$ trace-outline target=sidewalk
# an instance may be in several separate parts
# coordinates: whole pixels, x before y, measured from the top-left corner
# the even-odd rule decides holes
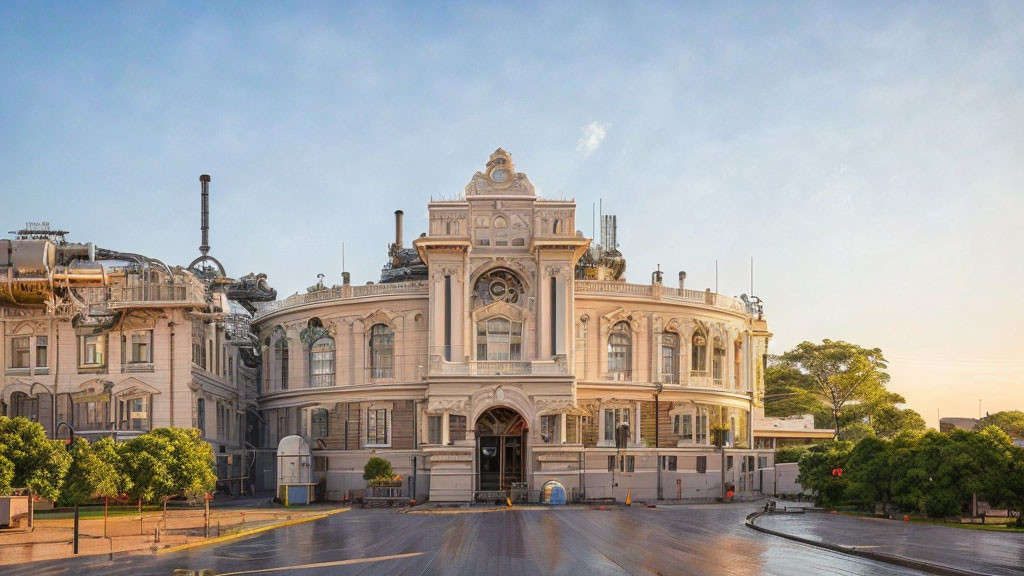
[[[79,556],[107,554],[149,553],[165,548],[205,541],[205,522],[203,509],[173,509],[168,510],[166,519],[162,511],[145,511],[141,519],[138,514],[116,516],[108,518],[107,537],[104,537],[104,522],[103,517],[80,519]],[[74,522],[72,518],[48,519],[43,515],[36,517],[36,526],[33,532],[0,532],[0,566],[73,557],[73,530]],[[209,534],[211,538],[318,516],[340,508],[332,505],[314,505],[306,507],[267,507],[211,509]]]
[[[1002,576],[1024,576],[1024,533],[1006,533],[970,530],[934,525],[906,523],[902,521],[855,517],[823,513],[761,515],[751,520],[755,527],[786,537],[792,537],[841,551],[854,553],[910,567],[923,568],[926,564],[932,572],[950,574],[990,574]]]

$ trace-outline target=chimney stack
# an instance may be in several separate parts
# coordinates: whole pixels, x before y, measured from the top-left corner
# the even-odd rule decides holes
[[[400,249],[402,248],[403,234],[403,214],[404,214],[402,210],[395,210],[395,217],[396,237],[395,242],[396,246]]]
[[[684,271],[680,271],[678,275],[679,285],[679,290],[683,290],[685,286],[686,272]]]
[[[210,175],[202,174],[199,179],[201,183],[201,237],[202,244],[199,248],[203,256],[207,255],[210,249],[208,237],[209,225],[209,183],[211,180]]]

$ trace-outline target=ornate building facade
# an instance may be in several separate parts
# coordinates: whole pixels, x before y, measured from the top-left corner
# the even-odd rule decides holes
[[[262,275],[249,275],[237,280],[227,278],[221,264],[209,254],[207,236],[208,176],[202,176],[203,238],[200,256],[188,267],[173,267],[142,255],[103,249],[91,243],[67,243],[66,233],[37,222],[18,232],[14,240],[0,240],[0,367],[0,413],[40,422],[50,437],[68,438],[71,433],[91,439],[109,435],[121,440],[159,427],[196,427],[214,447],[221,487],[237,489],[250,471],[246,448],[260,445],[261,420],[258,404],[259,370],[258,345],[249,328],[255,303],[277,297]]]
[[[763,363],[770,335],[758,303],[687,289],[682,271],[677,286],[666,286],[659,270],[646,285],[624,282],[625,261],[615,242],[615,217],[602,217],[602,243],[595,245],[576,230],[574,202],[539,198],[526,175],[517,171],[510,155],[499,148],[470,180],[461,199],[428,203],[430,229],[407,248],[403,245],[401,212],[396,212],[396,240],[379,284],[313,287],[308,293],[258,305],[252,328],[259,338],[262,380],[259,402],[271,445],[288,435],[301,434],[314,446],[315,474],[329,499],[340,499],[364,488],[361,468],[372,454],[390,460],[414,496],[435,501],[466,501],[510,490],[535,501],[544,483],[555,480],[578,498],[619,498],[714,499],[731,490],[742,496],[761,490],[763,471],[772,465],[772,451],[755,448],[752,421],[763,400]]]

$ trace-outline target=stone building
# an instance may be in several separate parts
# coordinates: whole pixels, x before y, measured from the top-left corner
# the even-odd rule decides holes
[[[413,495],[437,502],[492,498],[505,490],[535,501],[544,483],[555,480],[576,497],[713,499],[731,490],[744,497],[759,490],[763,471],[772,465],[772,450],[755,449],[752,417],[763,399],[763,360],[770,335],[757,299],[736,300],[705,290],[688,290],[682,271],[676,286],[666,285],[659,270],[644,285],[624,282],[626,260],[617,248],[615,216],[603,216],[600,245],[577,231],[573,201],[541,199],[507,152],[498,149],[472,178],[459,200],[429,202],[429,230],[406,248],[402,237],[402,212],[396,212],[396,237],[379,284],[316,286],[306,293],[258,306],[253,322],[261,350],[263,383],[259,401],[271,446],[291,433],[307,437],[314,448],[315,474],[329,499],[340,499],[364,488],[361,468],[373,453],[392,462]]]
[[[0,329],[3,335],[0,358],[3,373],[0,390],[0,411],[7,416],[22,416],[41,423],[51,437],[67,438],[71,433],[91,439],[106,436],[124,439],[158,427],[198,427],[218,455],[218,474],[224,488],[237,488],[250,465],[244,463],[244,445],[259,446],[260,418],[258,406],[259,369],[258,348],[249,327],[255,302],[275,299],[276,295],[262,276],[250,275],[237,280],[227,278],[220,263],[210,255],[206,231],[209,176],[202,179],[203,217],[203,243],[200,256],[188,268],[173,267],[142,255],[104,249],[93,244],[66,242],[67,231],[51,230],[48,224],[31,224],[12,240],[0,240]]]

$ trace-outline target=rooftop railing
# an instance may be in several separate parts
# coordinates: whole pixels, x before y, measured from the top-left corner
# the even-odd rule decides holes
[[[315,303],[378,296],[428,295],[428,283],[424,281],[402,282],[356,286],[338,286],[301,294],[295,294],[282,300],[259,304],[253,320],[257,320],[272,313],[294,307]]]
[[[576,280],[575,285],[575,293],[580,294],[608,294],[660,299],[664,300],[689,302],[726,310],[747,313],[747,307],[740,301],[714,292],[674,288],[661,285],[645,284],[632,284],[623,282],[586,280]]]

